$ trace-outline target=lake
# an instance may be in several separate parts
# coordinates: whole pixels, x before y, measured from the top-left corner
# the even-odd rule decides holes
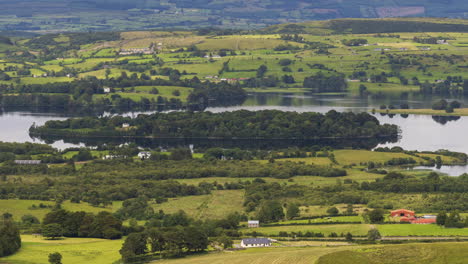
[[[254,111],[268,109],[303,112],[328,112],[329,110],[362,112],[377,108],[382,104],[388,104],[398,105],[406,102],[413,108],[429,107],[436,98],[416,98],[386,97],[382,99],[364,99],[347,95],[326,96],[312,95],[256,94],[250,96],[242,106],[208,108],[207,111],[217,112],[226,111],[233,111],[243,109]],[[468,130],[468,117],[437,117],[418,115],[403,116],[399,115],[392,116],[377,114],[373,115],[382,123],[397,124],[401,129],[401,135],[397,142],[383,144],[379,146],[399,146],[409,150],[432,151],[443,149],[468,153],[468,142],[465,135]],[[28,130],[33,123],[40,125],[49,120],[62,120],[72,116],[71,115],[34,112],[5,112],[0,114],[0,140],[10,142],[43,142],[29,137]],[[76,146],[80,146],[79,142],[67,143],[59,141],[50,144],[60,149]],[[135,116],[139,113],[129,113],[125,115]]]

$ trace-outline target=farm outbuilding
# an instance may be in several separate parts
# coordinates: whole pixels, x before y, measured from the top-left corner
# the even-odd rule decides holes
[[[14,163],[20,165],[37,165],[41,164],[41,160],[15,160]]]
[[[415,217],[415,212],[413,211],[408,210],[404,209],[399,209],[397,210],[391,211],[391,217],[405,217],[410,218]]]
[[[251,228],[256,228],[260,227],[259,222],[258,220],[249,220],[248,223],[248,227]]]

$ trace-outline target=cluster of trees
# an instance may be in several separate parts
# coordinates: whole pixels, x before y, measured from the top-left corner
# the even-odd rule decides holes
[[[2,219],[0,222],[0,257],[11,255],[18,251],[21,247],[21,241],[19,229],[11,219]]]
[[[303,84],[304,88],[311,88],[316,90],[319,92],[344,92],[347,88],[347,83],[344,75],[340,74],[325,75],[320,72],[316,74],[305,78]]]
[[[343,45],[348,46],[361,46],[368,43],[368,40],[366,39],[348,39],[350,40],[345,39],[343,40],[342,41]]]
[[[436,221],[437,225],[443,226],[449,228],[463,228],[468,227],[468,217],[462,218],[460,215],[459,211],[456,210],[448,214],[444,211],[440,212],[437,216],[437,217]]]
[[[434,193],[440,192],[441,193],[460,193],[467,192],[468,188],[468,175],[464,174],[458,177],[439,176],[437,173],[433,172],[425,177],[419,177],[409,176],[396,172],[391,172],[382,178],[370,183],[366,182],[361,183],[361,190],[372,190],[382,192],[409,193],[415,193],[419,192]]]
[[[413,39],[414,42],[425,44],[438,44],[439,39],[440,40],[442,40],[446,41],[447,39],[448,38],[438,37],[419,37],[415,36]]]
[[[70,119],[63,121],[49,121],[43,126],[30,128],[31,133],[38,136],[50,134],[65,137],[75,136],[79,137],[98,136],[150,136],[156,138],[212,138],[235,139],[297,139],[354,138],[375,138],[394,137],[398,134],[397,126],[385,124],[381,125],[377,119],[368,113],[340,113],[332,110],[326,114],[286,112],[271,110],[254,112],[242,110],[231,112],[216,113],[204,112],[186,112],[156,113],[152,115],[140,115],[128,122],[136,128],[126,131],[116,130],[114,117],[88,118],[86,122],[82,119]],[[83,132],[80,128],[94,128]],[[77,124],[82,126],[72,128],[72,124]]]
[[[468,80],[465,80],[461,77],[453,76],[449,76],[444,80],[440,80],[434,83],[431,83],[427,81],[423,83],[420,83],[420,91],[422,94],[433,95],[431,94],[443,95],[447,95],[460,96],[468,94]]]
[[[232,247],[233,243],[231,237],[237,237],[241,234],[238,231],[240,220],[246,220],[237,213],[227,215],[226,218],[218,220],[195,221],[194,219],[187,217],[185,213],[181,211],[171,215],[160,211],[151,218],[144,227],[136,227],[134,232],[129,234],[124,243],[120,251],[122,257],[125,262],[132,262],[150,259],[155,256],[166,257],[178,257],[189,254],[206,250],[209,245],[226,248]],[[174,221],[168,222],[163,219],[174,219]]]
[[[145,232],[135,233],[131,233],[126,239],[120,251],[120,253],[124,262],[129,263],[139,259],[137,258],[148,253],[158,253],[162,256],[167,257],[175,257],[194,252],[198,252],[206,250],[208,248],[209,242],[208,236],[196,226],[179,227],[163,228],[156,228],[150,229]]]
[[[452,113],[455,111],[453,110],[461,107],[461,103],[457,101],[451,101],[450,103],[443,99],[442,99],[438,101],[434,103],[433,102],[432,109],[435,110],[444,110],[448,113]]]
[[[44,218],[42,224],[42,236],[49,238],[56,238],[64,236],[67,237],[85,237],[111,239],[118,239],[122,237],[122,221],[117,218],[110,213],[103,211],[95,215],[91,213],[87,213],[82,211],[78,212],[72,212],[61,209],[50,211]]]
[[[139,77],[135,74],[128,76],[124,71],[120,77],[100,80],[95,77],[86,77],[88,78],[62,83],[56,83],[24,85],[18,85],[8,88],[8,93],[21,93],[23,96],[4,94],[0,95],[0,106],[7,107],[19,107],[26,106],[58,108],[69,109],[83,107],[111,107],[127,109],[149,109],[164,105],[174,108],[181,108],[183,105],[180,99],[173,98],[169,99],[160,97],[156,100],[142,97],[138,102],[128,98],[123,98],[118,94],[113,94],[111,98],[102,98],[92,101],[93,94],[104,94],[104,87],[120,88],[124,89],[128,87],[143,86],[172,86],[191,87],[195,90],[188,96],[188,106],[205,108],[210,105],[229,105],[242,103],[246,97],[246,92],[238,85],[232,85],[226,82],[217,83],[211,82],[202,82],[196,77],[189,80],[181,80],[178,72],[168,69],[170,80],[146,78],[144,74]],[[71,97],[62,93],[73,95]],[[165,74],[161,69],[160,74]]]

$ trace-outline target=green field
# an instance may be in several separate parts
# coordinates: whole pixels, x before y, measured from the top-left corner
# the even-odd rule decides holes
[[[415,264],[421,263],[442,264],[464,264],[468,258],[468,252],[466,249],[468,243],[448,243],[426,244],[414,244],[379,247],[372,247],[365,249],[344,250],[322,256],[316,263],[319,264],[386,264],[396,263]]]
[[[243,212],[244,209],[242,205],[243,202],[244,190],[226,190],[224,191],[213,191],[213,193],[208,195],[190,196],[175,198],[170,198],[169,201],[161,204],[154,204],[153,207],[155,211],[162,210],[166,213],[174,213],[180,210],[184,210],[189,215],[197,219],[219,219],[224,217],[230,213],[237,212]]]
[[[13,215],[14,219],[19,221],[23,215],[30,214],[37,217],[41,221],[48,212],[52,210],[51,208],[44,208],[32,209],[33,205],[39,206],[41,203],[45,205],[52,206],[54,205],[54,202],[49,201],[29,200],[0,200],[0,215],[7,212]],[[121,202],[114,202],[112,207],[100,208],[102,207],[94,207],[86,203],[73,203],[66,201],[62,204],[62,208],[72,211],[83,211],[87,212],[96,213],[103,211],[109,211],[114,212],[121,207]]]
[[[309,264],[313,263],[322,264],[359,264],[403,263],[414,264],[423,262],[427,263],[444,264],[460,264],[465,263],[468,256],[466,249],[468,243],[448,243],[418,244],[375,246],[370,246],[312,247],[302,247],[266,248],[250,249],[234,252],[225,252],[208,254],[197,256],[187,257],[183,259],[170,260],[166,260],[160,263],[196,264],[209,263],[218,264],[229,263],[238,264],[245,263],[268,264],[272,263],[283,264],[295,263],[300,264]]]
[[[304,233],[309,231],[314,233],[320,232],[327,236],[331,233],[334,232],[340,235],[341,233],[345,234],[349,232],[355,236],[365,236],[372,225],[364,224],[340,224],[338,225],[299,225],[281,226],[267,227],[263,227],[252,229],[243,229],[244,232],[251,231],[255,231],[267,235],[278,235],[278,233],[282,231],[290,233],[291,232],[300,232]]]
[[[382,236],[468,236],[468,228],[446,228],[438,226],[434,224],[425,225],[411,224],[389,224],[387,225],[379,225],[378,228]]]
[[[51,253],[57,252],[61,253],[63,263],[77,264],[86,263],[112,264],[120,259],[118,252],[124,240],[107,240],[99,239],[77,238],[68,238],[60,240],[43,240],[42,238],[31,235],[22,235],[22,247],[19,252],[11,256],[2,258],[0,263],[17,264],[43,264],[48,263],[48,255]]]

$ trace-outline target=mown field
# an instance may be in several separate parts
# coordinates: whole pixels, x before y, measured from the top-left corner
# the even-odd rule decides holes
[[[78,264],[87,263],[111,264],[119,260],[120,258],[118,251],[122,246],[123,240],[109,240],[99,239],[77,238],[69,238],[58,240],[45,240],[38,236],[38,237],[31,235],[21,235],[22,247],[19,252],[11,256],[2,258],[0,259],[0,263],[11,264],[43,264],[48,263],[48,255],[51,253],[58,252],[63,256],[62,263]]]
[[[230,252],[216,253],[187,257],[183,259],[159,261],[154,263],[173,264],[171,263],[192,264],[211,263],[216,264],[229,263],[238,264],[245,263],[268,264],[272,263],[283,264],[295,263],[300,264],[309,264],[313,263],[322,264],[334,263],[345,264],[355,264],[408,263],[421,263],[421,261],[426,263],[445,264],[453,263],[458,264],[466,263],[466,259],[468,256],[466,249],[468,243],[449,243],[417,244],[374,246],[352,246],[330,247],[317,247],[267,248],[251,249],[235,252]]]
[[[465,243],[445,243],[423,244],[410,244],[393,246],[389,245],[382,247],[373,247],[361,249],[345,250],[332,253],[320,257],[316,264],[381,264],[400,263],[415,264],[420,263],[443,264],[464,264],[468,258],[468,252],[466,249],[468,243],[464,242]]]

